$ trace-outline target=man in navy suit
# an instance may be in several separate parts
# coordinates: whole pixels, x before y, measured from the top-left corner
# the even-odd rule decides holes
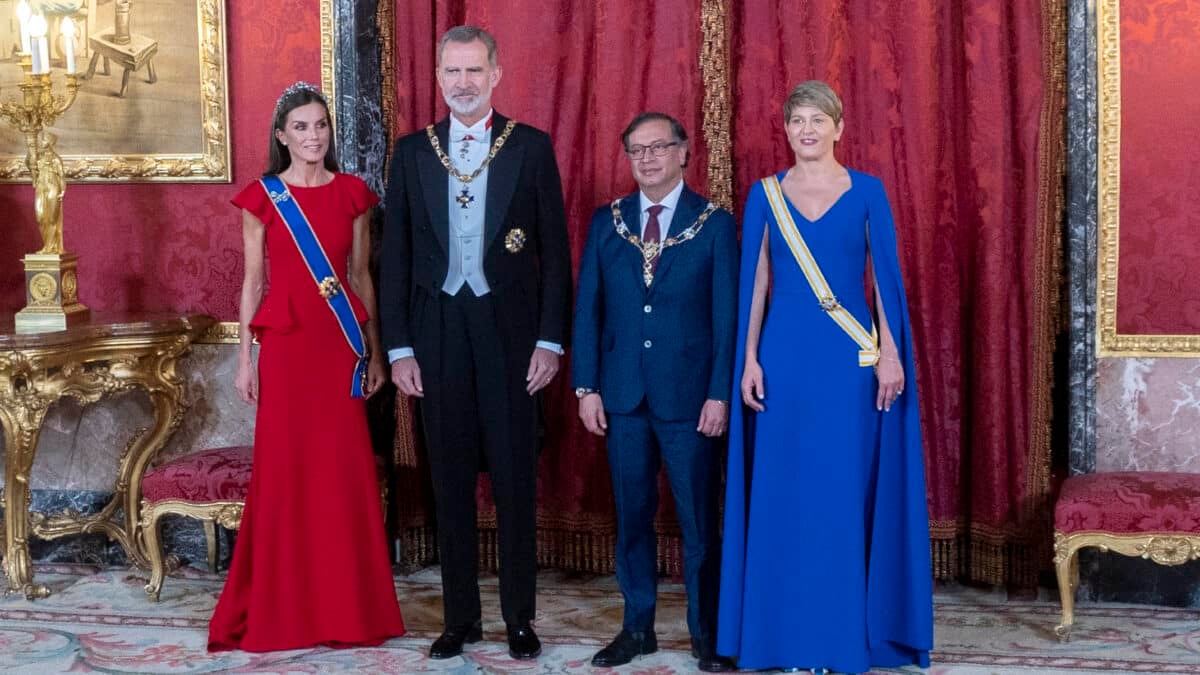
[[[683,171],[688,159],[687,135],[679,121],[660,113],[642,113],[628,125],[621,139],[639,190],[594,212],[581,262],[574,325],[573,378],[582,421],[590,432],[606,437],[616,502],[618,534],[616,557],[617,576],[625,600],[623,629],[591,662],[600,668],[621,665],[657,649],[654,627],[657,573],[654,519],[658,503],[658,470],[665,463],[683,536],[689,631],[700,669],[711,672],[733,669],[729,660],[715,654],[715,627],[720,561],[717,509],[720,474],[717,438],[726,432],[735,346],[738,254],[734,217],[683,185]]]

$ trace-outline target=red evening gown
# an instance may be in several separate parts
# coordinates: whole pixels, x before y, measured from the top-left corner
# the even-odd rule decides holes
[[[251,483],[228,577],[210,623],[209,650],[275,651],[322,645],[341,647],[375,645],[405,633],[392,578],[364,402],[349,395],[356,358],[261,183],[254,182],[232,201],[264,222],[269,273],[269,290],[250,326],[260,341],[258,402]],[[368,318],[364,307],[351,291],[346,274],[353,236],[352,221],[379,200],[358,177],[337,173],[331,183],[316,187],[288,187],[308,218],[361,322]]]

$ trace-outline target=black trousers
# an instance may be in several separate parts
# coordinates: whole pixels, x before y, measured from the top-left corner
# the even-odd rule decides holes
[[[481,619],[478,579],[478,550],[476,486],[483,459],[490,477],[497,511],[500,565],[500,593],[503,618],[510,625],[520,625],[533,620],[536,606],[536,446],[537,400],[525,391],[525,378],[534,344],[516,345],[502,324],[491,295],[476,297],[465,284],[458,294],[423,298],[414,349],[422,375],[425,396],[420,403],[432,471],[442,572],[445,625],[449,628],[464,626]]]

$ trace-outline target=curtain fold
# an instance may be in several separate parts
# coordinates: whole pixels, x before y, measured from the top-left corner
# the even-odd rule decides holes
[[[465,22],[486,26],[497,37],[504,74],[494,97],[495,109],[551,133],[562,172],[573,255],[578,259],[592,209],[634,189],[618,135],[633,114],[657,109],[680,118],[692,138],[686,181],[739,212],[752,182],[791,163],[780,110],[792,86],[806,79],[825,79],[843,96],[847,127],[837,154],[844,164],[883,178],[895,213],[916,344],[936,577],[1029,587],[1049,561],[1048,495],[1051,364],[1057,314],[1064,145],[1065,11],[1063,0],[992,2],[795,0],[608,3],[544,1],[508,6],[476,0],[395,2],[391,57],[393,137],[423,127],[446,113],[434,78],[436,40],[450,26]],[[539,493],[539,554],[542,565],[611,573],[615,525],[608,469],[602,442],[582,429],[566,371],[548,390]],[[397,452],[401,474],[396,501],[406,560],[417,565],[434,556],[428,480],[409,402],[400,400]],[[671,575],[680,571],[678,531],[673,524],[669,499],[660,499],[660,569]],[[481,561],[495,568],[494,516],[484,483],[480,490]]]

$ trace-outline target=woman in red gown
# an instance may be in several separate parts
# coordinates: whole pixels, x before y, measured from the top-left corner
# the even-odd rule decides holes
[[[246,269],[239,306],[240,344],[236,389],[245,402],[258,404],[251,483],[228,578],[210,623],[209,650],[275,651],[321,645],[341,647],[375,645],[405,633],[390,568],[364,401],[351,396],[351,385],[359,360],[263,184],[255,181],[234,198],[233,204],[242,209]],[[368,261],[369,253],[368,211],[379,200],[359,178],[339,172],[326,100],[314,86],[300,82],[284,91],[275,109],[267,176],[278,176],[307,218],[365,334],[369,355],[363,395],[372,395],[385,381]],[[251,359],[249,336],[252,329],[261,344],[257,374]],[[265,269],[269,272],[268,292],[263,298]]]

